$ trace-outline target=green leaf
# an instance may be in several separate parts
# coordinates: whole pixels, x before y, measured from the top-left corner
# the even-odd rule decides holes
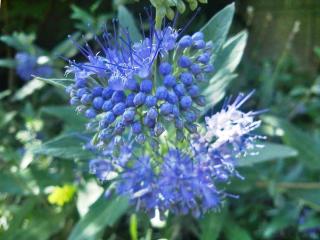
[[[219,236],[225,221],[226,216],[226,212],[225,208],[220,212],[211,212],[206,214],[200,222],[201,233],[200,240],[213,240],[218,239]]]
[[[40,208],[34,207],[28,216],[26,216],[23,222],[24,224],[14,229],[8,229],[11,231],[6,232],[2,239],[11,240],[17,240],[15,239],[24,240],[39,240],[48,239],[62,228],[63,228],[65,220],[64,212],[58,214],[51,209],[42,207]]]
[[[263,143],[261,144],[265,146],[263,148],[255,149],[252,151],[260,153],[257,155],[250,155],[250,151],[247,156],[239,158],[238,166],[249,166],[257,163],[261,163],[266,161],[270,161],[278,159],[288,158],[297,156],[298,152],[294,149],[291,147],[285,145],[270,143]]]
[[[227,40],[227,41],[223,46],[219,52],[214,63],[216,69],[222,69],[226,70],[230,72],[234,72],[241,60],[244,52],[247,41],[248,35],[246,31],[242,31],[236,35]]]
[[[94,19],[89,13],[77,6],[73,4],[74,5],[71,5],[72,12],[71,17],[73,19],[79,20],[84,25],[92,25],[94,23]]]
[[[318,46],[317,45],[314,49],[314,51],[318,58],[320,59],[320,47]]]
[[[32,174],[29,170],[20,170],[22,171],[14,172],[0,172],[0,191],[1,193],[5,193],[19,195],[31,195],[35,194],[39,192],[39,188]]]
[[[37,90],[38,90],[42,89],[45,85],[45,83],[36,78],[35,78],[30,81],[27,82],[22,88],[17,91],[13,97],[13,100],[20,101],[18,100],[22,100],[28,96],[32,94]]]
[[[35,76],[35,80],[36,79],[43,81],[47,83],[55,86],[61,88],[65,88],[69,86],[70,84],[74,83],[74,80],[72,79],[60,79],[48,78],[44,78]]]
[[[0,92],[0,100],[2,100],[3,99],[11,94],[11,91],[10,90],[7,90]]]
[[[240,62],[246,45],[247,39],[247,31],[243,31],[238,34],[227,41],[219,52],[215,62],[215,66],[218,71],[214,75],[210,80],[208,86],[203,91],[203,95],[206,97],[208,104],[205,109],[206,110],[212,107],[222,99],[225,95],[226,89],[230,83],[237,75],[233,73]]]
[[[9,35],[5,35],[0,37],[0,41],[1,41],[14,48],[20,51],[25,51],[30,52],[35,51],[33,44],[33,43],[35,39],[35,35],[34,34],[30,34],[20,33],[14,32],[11,36]]]
[[[208,87],[203,90],[202,94],[206,97],[207,103],[203,112],[204,112],[215,105],[217,103],[225,96],[226,89],[229,84],[233,79],[237,77],[237,75],[230,72],[224,69],[222,69],[216,73],[211,79],[209,82]]]
[[[119,22],[121,26],[122,27],[126,29],[127,28],[129,32],[130,36],[132,42],[137,42],[142,39],[140,32],[135,23],[135,19],[125,6],[121,5],[118,8],[118,16]]]
[[[95,236],[105,229],[106,226],[111,226],[125,213],[128,208],[128,201],[125,197],[119,198],[119,197],[111,199],[106,199],[102,195],[92,206],[87,214],[81,219],[79,221],[74,228],[71,233],[68,239],[71,240],[83,240],[96,239]]]
[[[309,133],[298,128],[292,124],[287,121],[286,120],[270,116],[262,117],[264,121],[274,127],[278,128],[283,133],[282,138],[285,143],[291,146],[297,150],[299,154],[299,158],[311,169],[320,169],[320,163],[319,159],[320,153],[320,142],[318,138],[312,137],[311,133]]]
[[[319,227],[320,225],[320,218],[316,216],[310,216],[312,217],[308,217],[305,221],[306,222],[300,223],[299,224],[299,228],[298,226],[299,231],[304,232],[302,231],[307,231],[309,229],[314,229]]]
[[[87,142],[87,137],[82,135],[78,133],[70,133],[66,134],[63,134],[55,138],[36,147],[30,149],[34,154],[38,154],[45,155],[62,158],[67,159],[74,159],[87,160],[93,157],[91,152],[83,149],[82,146]]]
[[[289,227],[293,224],[292,219],[296,219],[298,216],[300,211],[300,207],[298,206],[292,206],[288,204],[282,209],[281,210],[277,209],[273,212],[277,213],[272,218],[270,222],[269,221],[265,227],[264,225],[263,233],[263,237],[265,238],[269,238],[276,239],[272,237],[278,232]]]
[[[76,113],[75,109],[73,107],[67,106],[49,106],[41,108],[41,113],[43,113],[56,117],[64,122],[67,130],[75,130],[73,131],[80,130],[84,130],[85,126],[87,122],[86,118]]]
[[[60,43],[52,50],[52,54],[50,54],[54,57],[58,57],[62,56],[68,58],[73,57],[78,51],[78,50],[74,45],[70,39],[66,39]],[[79,38],[81,34],[78,32],[75,33],[71,35],[71,37],[73,40],[78,41]]]
[[[5,114],[0,113],[0,126],[1,128],[7,125],[8,123],[9,125],[17,114],[17,111],[11,111],[9,112],[5,112]]]
[[[269,107],[272,100],[272,97],[274,93],[274,90],[275,80],[273,76],[273,67],[268,61],[264,61],[262,68],[260,71],[259,80],[260,84],[259,89],[260,99],[259,97],[260,105],[263,107]]]
[[[215,54],[218,52],[225,41],[231,25],[235,10],[235,6],[233,2],[232,4],[228,5],[214,16],[202,27],[200,31],[204,33],[206,42],[207,41],[212,41],[214,45],[213,52]]]
[[[0,67],[11,68],[15,68],[16,64],[15,60],[13,59],[0,59]]]
[[[78,188],[77,200],[76,204],[79,215],[82,217],[87,213],[91,205],[95,203],[103,193],[105,191],[103,187],[99,185],[95,179],[90,179],[92,180],[88,180]]]
[[[312,208],[314,208],[319,211],[320,209],[320,197],[319,199],[320,193],[320,183],[317,189],[313,185],[313,187],[309,189],[290,189],[287,193],[292,197],[307,205]],[[306,181],[305,185],[307,186],[308,184]]]
[[[224,230],[224,234],[227,240],[236,240],[234,239],[241,240],[250,240],[252,239],[248,231],[240,226],[236,223],[233,221],[229,220],[225,225]]]

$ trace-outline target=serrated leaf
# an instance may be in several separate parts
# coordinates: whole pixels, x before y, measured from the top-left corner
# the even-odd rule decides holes
[[[74,83],[74,80],[72,79],[62,79],[48,78],[44,78],[36,76],[35,75],[35,79],[37,79],[43,81],[47,83],[55,86],[61,88],[65,88],[69,86],[70,84]]]
[[[215,54],[219,51],[226,39],[232,22],[235,10],[235,6],[233,2],[232,4],[228,5],[214,16],[202,27],[200,31],[204,33],[206,42],[207,41],[212,41],[214,45],[213,52]]]
[[[263,148],[255,149],[254,148],[253,152],[257,152],[260,154],[254,156],[250,155],[250,151],[247,156],[243,157],[240,158],[238,162],[238,166],[249,166],[255,164],[273,160],[287,158],[293,157],[297,156],[298,152],[293,148],[285,145],[280,144],[268,143],[263,143],[261,144],[265,146]]]
[[[135,19],[125,6],[121,5],[118,8],[118,18],[120,26],[126,29],[127,28],[129,32],[130,36],[132,42],[137,42],[141,40],[142,38],[140,32],[135,23]]]
[[[34,154],[38,154],[51,156],[56,157],[67,159],[73,159],[88,160],[93,157],[91,152],[83,149],[82,146],[88,141],[87,137],[78,133],[67,133],[69,134],[64,134],[57,137],[34,148],[30,149]]]
[[[95,236],[101,232],[106,226],[111,226],[125,213],[128,207],[128,200],[123,197],[118,197],[110,199],[105,199],[102,195],[92,206],[87,214],[81,219],[79,221],[74,228],[71,233],[68,240],[81,240],[96,239]]]

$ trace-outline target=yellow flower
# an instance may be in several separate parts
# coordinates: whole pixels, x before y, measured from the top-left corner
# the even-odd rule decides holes
[[[76,189],[76,187],[72,185],[68,184],[66,184],[61,187],[55,187],[53,191],[49,194],[48,199],[49,203],[54,204],[61,206],[71,201],[75,193]]]

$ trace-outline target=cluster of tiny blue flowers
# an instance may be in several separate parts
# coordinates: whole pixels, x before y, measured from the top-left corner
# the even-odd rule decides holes
[[[148,139],[153,139],[155,143],[158,137],[171,127],[175,127],[177,140],[182,141],[187,134],[198,132],[196,122],[199,114],[197,107],[205,105],[205,98],[201,95],[199,84],[207,79],[204,75],[213,72],[213,67],[210,62],[212,51],[212,42],[205,42],[203,34],[199,31],[191,36],[187,35],[180,37],[177,31],[168,25],[160,30],[156,30],[151,20],[149,32],[140,42],[133,43],[127,30],[120,27],[117,32],[115,22],[113,34],[106,32],[100,37],[94,38],[101,49],[101,53],[94,53],[88,43],[85,47],[77,46],[89,61],[81,63],[70,61],[70,65],[67,70],[67,74],[72,73],[76,82],[67,89],[70,95],[70,103],[91,120],[90,128],[96,130],[95,140],[99,146],[103,146],[116,136],[133,136],[138,143],[143,143]]]
[[[251,96],[253,92],[247,95],[240,94],[233,103],[227,102],[220,112],[206,118],[206,125],[203,129],[203,134],[199,133],[193,134],[191,144],[183,150],[170,146],[162,156],[144,155],[135,158],[132,151],[120,151],[120,155],[116,157],[95,159],[91,161],[90,170],[102,181],[110,180],[110,176],[115,177],[115,193],[129,196],[133,204],[151,214],[157,210],[163,213],[169,211],[175,214],[191,214],[197,217],[210,210],[218,210],[226,196],[233,196],[220,189],[217,184],[229,182],[233,176],[242,178],[235,169],[238,157],[248,154],[254,154],[251,150],[261,146],[254,141],[263,137],[252,134],[253,130],[260,126],[261,122],[253,119],[259,112],[251,112],[245,113],[239,110],[240,106]],[[125,156],[125,161],[118,161]],[[125,162],[124,166],[118,163]]]
[[[32,79],[32,75],[43,77],[48,78],[46,77],[51,77],[53,73],[53,70],[49,65],[45,64],[38,64],[38,58],[35,56],[25,52],[18,52],[15,56],[16,64],[17,62],[16,71],[18,76],[23,80],[27,81]]]
[[[106,31],[99,37],[94,38],[101,51],[96,54],[87,42],[84,47],[74,42],[87,60],[81,63],[70,60],[66,73],[74,76],[74,83],[67,88],[71,105],[75,106],[78,112],[83,113],[89,120],[88,127],[94,135],[86,148],[95,153],[97,157],[91,160],[89,166],[90,170],[99,180],[111,183],[106,195],[113,193],[128,196],[132,204],[152,215],[156,212],[164,213],[169,211],[175,214],[191,214],[197,217],[211,210],[218,210],[226,196],[232,196],[221,189],[218,185],[228,182],[235,176],[242,178],[235,169],[238,158],[257,146],[255,142],[259,137],[250,133],[261,124],[253,119],[258,112],[244,113],[238,109],[252,94],[246,96],[241,94],[231,104],[231,99],[227,100],[221,111],[205,119],[206,125],[202,127],[197,122],[201,107],[206,104],[205,97],[201,95],[200,86],[206,82],[213,70],[212,62],[213,42],[205,42],[203,32],[181,36],[181,32],[170,26],[165,26],[161,29],[155,29],[151,14],[149,15],[150,25],[148,33],[143,32],[143,40],[136,42],[132,41],[128,30],[117,26],[117,22],[113,21],[113,33]]]

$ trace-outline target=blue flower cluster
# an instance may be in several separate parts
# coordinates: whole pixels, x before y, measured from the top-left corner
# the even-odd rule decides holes
[[[245,113],[239,110],[240,106],[253,94],[245,95],[240,94],[232,104],[229,99],[220,112],[206,118],[206,125],[201,133],[192,135],[191,145],[183,151],[176,147],[169,147],[164,155],[157,156],[145,154],[137,157],[133,153],[133,149],[120,151],[120,155],[116,157],[95,159],[91,161],[90,169],[101,180],[110,180],[110,176],[116,176],[115,193],[129,196],[133,204],[151,214],[158,210],[163,213],[168,210],[175,214],[191,214],[197,217],[210,210],[217,210],[226,196],[233,196],[218,188],[218,184],[229,182],[233,176],[242,178],[235,169],[238,157],[248,154],[254,154],[253,149],[260,146],[254,142],[261,137],[250,133],[255,129],[260,126],[260,122],[253,119],[260,112],[251,112]],[[118,161],[124,157],[126,161]],[[115,145],[111,144],[110,149]]]
[[[213,72],[213,67],[210,62],[212,51],[212,42],[205,42],[203,34],[199,31],[191,36],[187,35],[180,37],[177,31],[169,26],[157,31],[151,21],[149,32],[140,42],[133,43],[127,30],[120,27],[117,32],[115,24],[113,34],[106,32],[100,37],[96,37],[96,43],[100,46],[102,54],[96,54],[87,43],[85,47],[77,45],[81,52],[89,60],[80,64],[72,60],[66,74],[73,73],[76,82],[67,89],[70,95],[70,103],[91,120],[90,126],[95,128],[97,144],[103,146],[116,136],[133,136],[138,143],[143,143],[148,139],[153,139],[153,142],[157,142],[157,138],[172,126],[176,129],[176,139],[182,141],[188,133],[197,133],[196,121],[199,115],[197,107],[205,105],[205,98],[201,95],[199,84],[206,80],[205,74]]]
[[[90,161],[90,171],[101,181],[107,181],[112,183],[107,195],[114,192],[129,197],[133,205],[150,213],[171,211],[176,214],[191,214],[198,217],[208,211],[219,209],[225,196],[231,196],[223,191],[217,184],[229,182],[233,176],[241,177],[235,169],[238,158],[257,146],[254,140],[261,138],[250,133],[261,124],[253,119],[258,112],[244,113],[238,109],[251,95],[240,95],[231,104],[231,99],[227,100],[221,111],[206,119],[206,125],[202,127],[197,123],[201,107],[206,104],[205,99],[201,94],[200,85],[206,82],[209,74],[213,72],[212,59],[213,42],[205,42],[203,32],[182,36],[180,32],[167,25],[161,29],[155,29],[153,20],[150,18],[150,28],[147,34],[143,31],[143,40],[133,43],[127,29],[118,26],[115,20],[113,24],[113,33],[106,31],[94,40],[102,51],[95,53],[87,42],[84,47],[74,42],[87,60],[80,63],[71,60],[66,73],[74,76],[74,83],[67,88],[71,105],[76,106],[77,111],[83,113],[89,120],[89,129],[95,134],[88,145],[90,150],[96,153],[97,157]]]
[[[15,56],[16,64],[17,62],[16,71],[19,77],[23,80],[27,81],[32,79],[32,75],[43,77],[51,77],[53,73],[53,69],[48,65],[46,64],[38,64],[38,58],[35,56],[25,52],[18,52]]]
[[[207,166],[201,162],[195,161],[188,155],[183,153],[177,149],[170,149],[163,159],[163,163],[159,165],[160,171],[157,175],[155,169],[158,164],[153,164],[149,156],[143,156],[136,159],[132,168],[126,170],[120,173],[116,172],[114,166],[111,161],[100,159],[91,160],[90,167],[90,171],[96,175],[99,179],[104,181],[116,178],[116,192],[123,195],[130,196],[131,202],[138,207],[145,210],[152,216],[157,208],[162,213],[168,210],[175,214],[186,214],[190,213],[197,217],[209,210],[220,208],[221,200],[221,195],[214,184],[213,177]]]

